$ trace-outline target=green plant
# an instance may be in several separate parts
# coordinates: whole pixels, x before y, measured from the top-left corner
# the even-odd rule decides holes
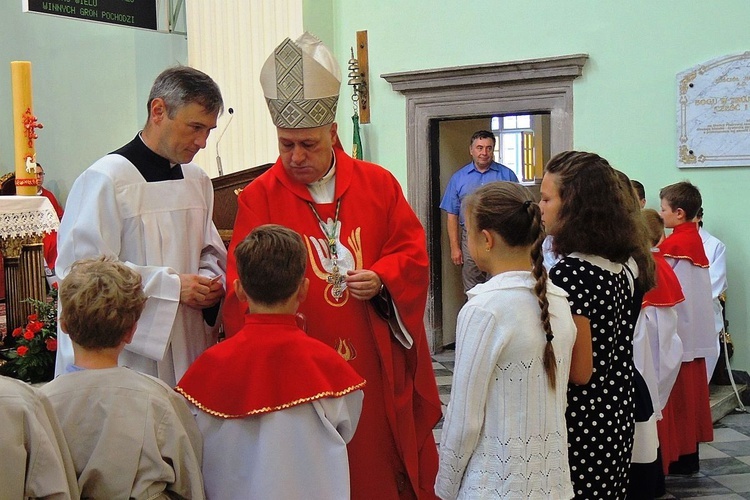
[[[23,327],[17,327],[11,334],[16,340],[16,347],[10,350],[6,355],[8,361],[2,366],[4,374],[21,380],[33,383],[51,380],[54,373],[55,360],[57,347],[57,305],[58,291],[56,286],[51,286],[49,292],[49,299],[45,301],[33,299],[25,300],[34,306],[36,313],[29,315],[27,324]]]

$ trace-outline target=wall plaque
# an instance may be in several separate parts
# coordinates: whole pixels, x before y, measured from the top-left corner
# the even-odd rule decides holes
[[[681,168],[750,166],[750,52],[712,60],[677,74],[678,98],[677,128],[678,134],[677,166]]]

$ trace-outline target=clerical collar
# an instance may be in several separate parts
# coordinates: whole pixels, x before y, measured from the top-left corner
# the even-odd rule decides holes
[[[313,199],[317,203],[331,203],[334,201],[335,193],[335,184],[336,160],[335,151],[332,152],[333,160],[331,166],[321,179],[312,183],[307,185],[307,187]]]
[[[135,166],[147,182],[154,182],[183,179],[184,177],[181,166],[178,164],[173,166],[169,160],[159,155],[146,146],[139,131],[137,136],[129,143],[112,153],[123,156]]]

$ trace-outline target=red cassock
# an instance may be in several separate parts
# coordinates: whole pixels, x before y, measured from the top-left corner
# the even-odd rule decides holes
[[[662,413],[663,417],[657,424],[664,471],[667,475],[670,463],[678,460],[680,456],[689,455],[697,452],[697,442],[709,442],[713,440],[713,430],[705,362],[704,357],[696,357],[693,361],[683,362],[667,403]],[[696,223],[683,223],[674,228],[672,234],[658,246],[663,257],[689,261],[692,265],[706,269],[709,265]],[[685,295],[689,294],[689,290],[685,290]]]
[[[268,171],[245,188],[238,198],[239,207],[229,251],[227,271],[227,294],[223,311],[225,329],[229,337],[243,327],[245,311],[230,285],[238,277],[233,253],[236,246],[254,227],[269,223],[281,224],[300,232],[307,246],[309,258],[307,272],[310,283],[309,295],[299,310],[307,317],[307,333],[336,349],[366,381],[363,411],[355,436],[348,446],[352,499],[383,499],[408,497],[409,483],[419,498],[434,498],[434,482],[438,464],[437,451],[432,432],[441,415],[440,403],[428,348],[423,320],[429,279],[425,234],[422,226],[403,195],[400,185],[390,172],[377,165],[351,158],[337,145],[334,149],[336,160],[335,199],[333,203],[315,204],[306,186],[295,182],[287,175],[280,160]],[[327,242],[316,216],[309,204],[313,204],[322,221],[335,220],[339,200],[339,260],[352,263],[354,269],[368,269],[377,273],[391,296],[403,325],[414,343],[408,350],[391,332],[388,322],[381,318],[369,302],[354,299],[347,289],[338,300],[332,295],[333,285],[329,281],[330,262]]]

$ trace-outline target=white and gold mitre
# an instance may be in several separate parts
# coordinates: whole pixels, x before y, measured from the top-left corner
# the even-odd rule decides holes
[[[317,37],[305,32],[296,41],[286,38],[271,54],[262,67],[260,79],[264,94],[274,125],[281,128],[312,128],[330,124],[334,121],[339,96],[341,77],[339,65],[332,53]]]

